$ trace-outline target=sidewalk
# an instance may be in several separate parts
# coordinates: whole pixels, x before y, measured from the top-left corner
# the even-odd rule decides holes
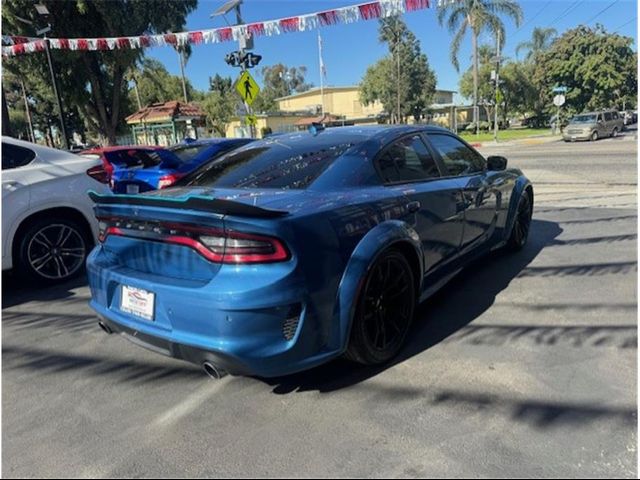
[[[561,135],[539,135],[537,136],[523,138],[495,142],[494,140],[478,142],[469,142],[469,144],[475,148],[506,146],[511,146],[524,145],[529,146],[555,142],[563,140]]]

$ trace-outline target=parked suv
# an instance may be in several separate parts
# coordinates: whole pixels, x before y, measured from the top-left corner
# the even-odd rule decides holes
[[[604,111],[589,112],[576,115],[569,123],[564,131],[563,138],[565,142],[581,140],[589,140],[594,141],[606,136],[615,137],[623,130],[624,126],[622,117],[616,110],[608,110]]]

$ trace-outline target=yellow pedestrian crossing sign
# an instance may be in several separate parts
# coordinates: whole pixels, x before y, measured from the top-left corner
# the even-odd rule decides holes
[[[246,121],[247,125],[254,126],[257,124],[257,116],[255,115],[247,115],[246,117]]]
[[[247,70],[244,70],[236,82],[235,87],[238,92],[244,101],[249,105],[251,105],[257,96],[260,90],[258,85],[250,74]]]

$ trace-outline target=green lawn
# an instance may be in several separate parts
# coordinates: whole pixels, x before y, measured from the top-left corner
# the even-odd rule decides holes
[[[513,128],[515,129],[501,130],[498,133],[498,141],[503,140],[503,141],[526,138],[528,137],[546,135],[551,135],[551,129],[549,128],[542,129],[524,128]],[[489,132],[482,132],[478,135],[474,134],[475,133],[464,132],[460,135],[464,140],[470,143],[477,142],[490,141],[494,139],[494,131]]]

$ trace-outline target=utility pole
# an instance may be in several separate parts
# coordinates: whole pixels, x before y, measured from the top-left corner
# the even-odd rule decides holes
[[[30,110],[25,87],[24,82],[22,78],[20,78],[20,83],[24,102],[25,106],[25,111],[28,123],[30,140],[31,142],[35,143],[35,138]]]
[[[53,87],[55,97],[57,102],[59,118],[61,128],[61,132],[63,140],[63,145],[66,150],[69,150],[69,144],[65,126],[63,110],[62,103],[53,66],[50,53],[49,39],[45,35],[44,41],[46,54]]]
[[[500,44],[501,38],[499,29],[497,33],[496,54],[496,64],[495,87],[495,101],[494,124],[494,140],[497,144],[498,140],[498,116],[499,94],[500,93],[499,88],[500,83],[499,76],[500,64],[501,60],[500,55],[500,51],[501,49]]]

